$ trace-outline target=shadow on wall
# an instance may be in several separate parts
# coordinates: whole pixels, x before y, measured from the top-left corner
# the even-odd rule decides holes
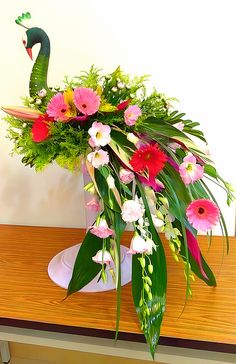
[[[58,226],[69,227],[85,227],[84,205],[84,201],[82,176],[78,173],[74,174],[55,165],[49,166],[46,170],[41,173],[36,173],[33,169],[27,168],[22,165],[15,167],[14,163],[0,166],[1,183],[0,196],[1,202],[0,211],[1,223],[25,225]]]

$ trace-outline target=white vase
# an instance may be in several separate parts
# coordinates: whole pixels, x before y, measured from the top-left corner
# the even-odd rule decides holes
[[[71,278],[76,257],[80,248],[81,244],[79,243],[58,253],[57,255],[52,258],[48,266],[48,274],[52,281],[61,287],[67,289]],[[88,284],[79,291],[86,292],[100,292],[115,289],[115,285],[111,275],[108,268],[112,268],[115,270],[114,266],[107,267],[106,269],[107,275],[107,280],[105,284],[100,278],[100,273]],[[132,259],[132,254],[127,254],[128,250],[125,246],[121,246],[121,285],[124,285],[131,281]],[[85,208],[86,220],[87,229],[93,224],[96,219],[97,213],[91,212],[87,212]],[[91,181],[88,173],[84,172],[83,175],[84,181],[84,185]],[[84,196],[85,204],[91,199],[91,195],[89,193],[85,192]]]
[[[81,244],[77,244],[60,252],[54,257],[53,257],[48,266],[48,272],[49,276],[52,280],[56,284],[61,287],[67,289],[69,283],[71,278],[74,264],[75,260]],[[79,291],[84,292],[100,292],[115,289],[115,285],[107,265],[107,280],[105,284],[101,279],[99,280],[100,273],[88,284]],[[132,255],[127,253],[128,249],[121,245],[121,284],[124,285],[131,281],[131,267]]]

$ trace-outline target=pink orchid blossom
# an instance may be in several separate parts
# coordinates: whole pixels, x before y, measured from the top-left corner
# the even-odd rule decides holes
[[[99,225],[93,225],[90,230],[90,232],[100,238],[104,239],[110,236],[114,233],[112,229],[109,228],[105,219],[103,218],[101,218],[98,224]]]
[[[109,264],[113,261],[110,253],[106,250],[102,251],[104,250],[99,250],[96,254],[96,255],[92,257],[92,260],[97,263],[100,264]]]
[[[158,218],[156,214],[151,214],[152,218],[152,221],[154,225],[158,232],[162,232],[164,230],[164,226],[165,222],[162,219]]]
[[[131,126],[135,125],[136,122],[139,116],[141,116],[142,113],[140,108],[136,105],[131,105],[126,109],[124,113],[124,117],[126,125]]]
[[[123,168],[121,168],[119,172],[119,177],[122,183],[127,184],[128,184],[133,181],[134,177],[134,173],[131,171],[127,169]]]
[[[147,238],[146,241],[146,249],[145,253],[148,254],[152,254],[154,248],[155,251],[156,250],[156,246],[154,242],[151,238]]]
[[[109,156],[107,152],[101,149],[98,150],[93,152],[92,152],[87,155],[87,160],[92,164],[94,168],[98,168],[104,165],[109,163]]]
[[[188,220],[193,227],[197,230],[199,230],[205,232],[212,229],[218,222],[220,213],[219,214],[219,209],[215,203],[207,199],[199,199],[190,203],[190,204],[187,208],[186,213]]]
[[[140,203],[137,196],[136,196],[135,200],[126,200],[122,206],[122,213],[121,211],[122,219],[126,222],[132,222],[136,221],[143,216],[144,210],[143,206]]]
[[[91,115],[95,114],[98,110],[100,105],[100,96],[98,96],[96,92],[92,89],[91,88],[79,87],[74,90],[74,102],[77,108],[82,114],[87,115]]]
[[[96,122],[95,120],[92,125],[90,129],[89,127],[88,133],[91,137],[89,140],[89,144],[94,147],[104,146],[110,143],[111,137],[110,139],[110,134],[111,130],[110,126],[102,124],[101,122]]]
[[[187,184],[193,183],[198,180],[202,178],[203,176],[204,171],[204,167],[196,163],[196,159],[191,153],[187,153],[189,154],[183,159],[183,163],[179,165],[179,172],[182,179],[186,186]]]

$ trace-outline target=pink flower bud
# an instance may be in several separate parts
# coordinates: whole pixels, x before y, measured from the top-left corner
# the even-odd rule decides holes
[[[129,184],[134,178],[134,173],[131,171],[127,169],[121,168],[119,172],[119,176],[122,183],[127,184]]]

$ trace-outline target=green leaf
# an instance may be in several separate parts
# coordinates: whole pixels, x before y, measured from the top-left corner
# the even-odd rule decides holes
[[[194,183],[189,185],[188,187],[191,192],[193,199],[201,199],[199,198],[205,199],[209,199],[210,197],[208,193],[206,191],[202,186],[200,181],[195,181]]]
[[[161,240],[153,224],[150,212],[143,188],[138,180],[137,183],[144,205],[147,216],[150,224],[149,229],[152,235],[152,238],[156,245],[157,249],[153,251],[153,254],[149,255],[147,259],[149,258],[153,267],[153,273],[149,275],[152,282],[151,293],[152,291],[152,297],[147,303],[150,314],[149,316],[145,316],[146,324],[143,328],[144,335],[149,346],[152,357],[154,358],[155,351],[158,343],[160,333],[160,329],[165,309],[166,301],[167,274],[166,269],[166,261],[165,254]],[[133,298],[137,313],[141,324],[144,322],[144,315],[142,310],[139,305],[141,292],[143,288],[143,284],[141,268],[139,260],[140,256],[139,254],[133,255],[132,268],[132,290]]]
[[[149,117],[143,121],[142,122],[142,123],[137,125],[137,129],[145,132],[145,128],[149,131],[155,132],[159,134],[168,138],[176,138],[180,137],[182,138],[190,141],[190,139],[181,131],[175,127],[168,123],[153,117]]]
[[[164,183],[165,187],[163,191],[163,195],[165,195],[170,203],[170,212],[177,218],[181,221],[181,217],[185,215],[186,208],[191,201],[188,191],[179,174],[168,162],[164,168],[159,175],[160,176],[160,180]],[[179,203],[181,210],[178,209],[176,203],[175,195],[177,195]]]
[[[120,318],[121,296],[121,265],[120,246],[120,242],[121,236],[126,226],[126,223],[122,220],[121,215],[120,213],[115,212],[111,212],[113,216],[113,224],[115,232],[115,256],[116,276],[116,280],[117,300],[117,306],[116,327],[116,335],[115,339],[119,338],[118,337],[119,326]]]
[[[185,128],[184,131],[185,133],[190,134],[196,137],[197,137],[203,141],[206,142],[206,140],[202,132],[198,130],[194,130]]]
[[[202,274],[200,270],[198,265],[191,255],[190,253],[189,255],[189,261],[191,266],[191,270],[202,280],[209,286],[217,286],[216,280],[214,274],[208,265],[201,253],[200,252],[201,257],[202,267],[208,278],[207,280]]]
[[[167,121],[172,124],[176,123],[180,121],[184,121],[181,119],[187,114],[183,113],[179,113],[176,109],[176,111],[171,112],[169,115],[165,116],[165,121]]]
[[[184,249],[184,252],[187,264],[186,267],[186,301],[187,301],[188,296],[191,291],[190,285],[189,268],[189,252],[187,243],[187,239],[185,227],[186,223],[185,214],[186,208],[182,205],[181,207],[181,199],[178,194],[178,192],[176,189],[175,184],[170,183],[169,180],[168,176],[166,176],[166,188],[168,185],[168,189],[173,200],[173,204],[172,202],[171,205],[175,206],[175,210],[176,216],[179,222],[179,229],[182,233],[182,240],[183,244],[182,245]]]
[[[188,128],[193,128],[200,125],[200,123],[198,122],[193,122],[189,120],[185,121],[187,120],[184,121],[185,127],[183,128],[187,129],[186,128],[190,129]]]
[[[97,251],[102,249],[103,239],[100,238],[92,234],[88,231],[85,237],[77,255],[75,262],[71,280],[70,281],[67,292],[67,296],[68,296],[78,291],[88,284],[101,270],[101,265],[93,261],[92,258],[97,252]]]
[[[95,179],[99,193],[103,201],[107,207],[114,211],[118,212],[122,211],[113,192],[109,187],[107,183],[107,181],[104,175],[106,176],[107,174],[107,168],[103,169],[103,167],[99,169],[95,169],[94,172]]]
[[[127,139],[127,134],[120,130],[112,128],[111,133],[111,137],[116,143],[125,148],[133,150],[134,148],[134,144]]]
[[[136,126],[136,130],[139,132],[145,133],[158,142],[158,137],[164,137],[168,140],[172,139],[178,142],[186,147],[190,151],[195,155],[199,156],[205,160],[210,160],[197,145],[183,132],[174,127],[170,124],[162,119],[158,119],[154,117],[149,117],[144,120]]]

